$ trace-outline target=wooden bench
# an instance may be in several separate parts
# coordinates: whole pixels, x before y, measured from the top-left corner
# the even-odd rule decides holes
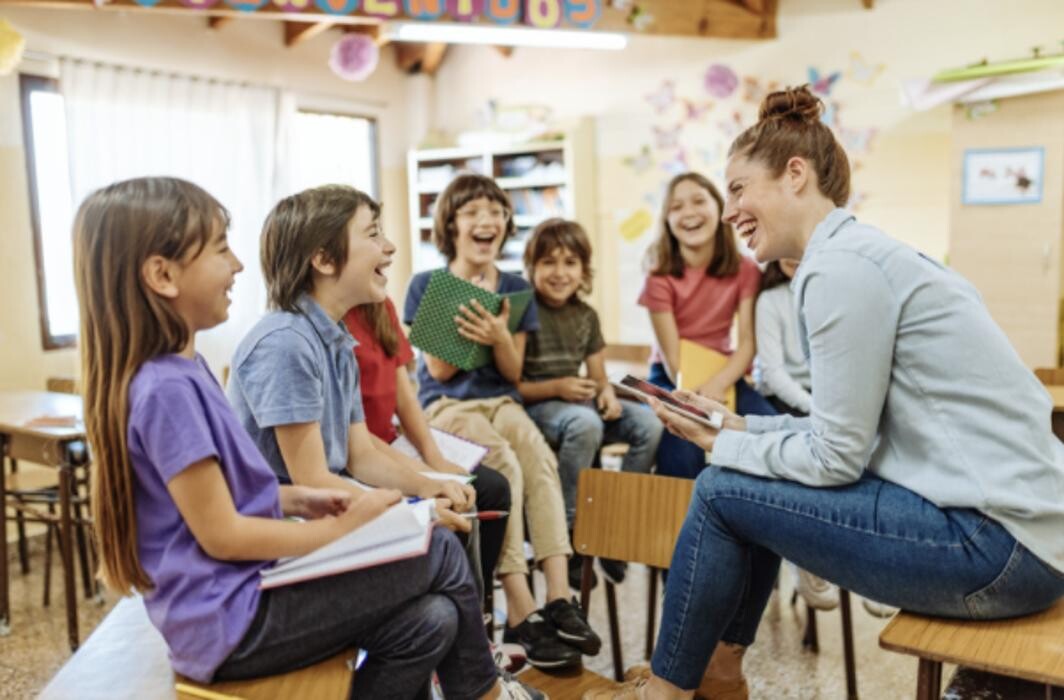
[[[1064,684],[1064,599],[1045,612],[1027,617],[992,621],[970,621],[933,618],[902,612],[895,616],[880,635],[880,646],[886,649],[919,657],[918,682],[916,696],[918,700],[938,699],[940,695],[942,662],[946,662],[973,669],[1044,684],[1046,699],[1053,696],[1052,686]]]
[[[150,622],[141,598],[123,598],[53,678],[38,697],[42,700],[78,700],[159,699],[197,700],[201,695],[178,693],[174,684],[179,683],[226,697],[259,700],[279,698],[304,698],[346,700],[353,675],[347,663],[354,655],[354,650],[343,653],[323,662],[291,673],[243,681],[222,682],[206,685],[175,675],[170,666],[166,643]]]

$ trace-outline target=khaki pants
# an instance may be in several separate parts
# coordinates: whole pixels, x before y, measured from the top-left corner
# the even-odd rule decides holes
[[[524,555],[524,522],[527,517],[530,539],[537,562],[551,556],[571,554],[563,500],[555,455],[522,406],[509,397],[499,397],[488,399],[458,400],[445,397],[434,402],[426,408],[425,413],[431,425],[486,446],[490,449],[483,463],[504,475],[510,483],[512,504],[497,570],[498,575],[529,572]]]

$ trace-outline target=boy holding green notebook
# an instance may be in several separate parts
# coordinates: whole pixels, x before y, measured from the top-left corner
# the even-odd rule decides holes
[[[500,271],[494,264],[504,243],[514,230],[510,200],[491,178],[471,174],[458,176],[438,198],[433,233],[435,243],[448,262],[447,269],[415,274],[407,291],[403,321],[411,327],[411,341],[424,350],[418,362],[419,398],[431,425],[489,447],[483,463],[503,474],[511,484],[512,504],[497,572],[507,599],[507,623],[503,641],[522,644],[530,664],[543,668],[561,668],[580,664],[582,653],[597,654],[602,643],[569,593],[566,561],[571,552],[555,455],[523,408],[516,384],[521,376],[527,335],[540,327],[529,284],[521,277]],[[524,524],[527,519],[531,543],[547,583],[546,605],[538,609],[525,578],[528,570],[524,555]],[[478,365],[486,354],[488,362]]]

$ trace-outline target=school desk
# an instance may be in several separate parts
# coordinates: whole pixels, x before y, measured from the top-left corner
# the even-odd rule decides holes
[[[69,645],[73,651],[78,645],[78,630],[73,562],[71,496],[74,491],[74,471],[85,464],[86,454],[81,397],[73,395],[45,392],[21,391],[0,391],[0,456],[5,459],[22,460],[58,469],[60,506],[59,521],[60,547],[63,566],[64,591]],[[5,534],[0,539],[0,634],[9,633],[11,623],[8,578],[6,523],[6,464],[0,464],[0,503],[5,509]],[[43,416],[71,416],[77,419],[76,424],[44,426],[28,424]],[[91,589],[91,582],[86,582],[86,588]]]

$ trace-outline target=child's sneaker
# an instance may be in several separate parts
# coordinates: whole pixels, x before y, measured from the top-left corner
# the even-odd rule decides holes
[[[579,650],[562,641],[554,625],[546,619],[540,611],[535,611],[516,627],[506,626],[503,635],[503,643],[512,643],[520,645],[525,651],[528,662],[537,668],[554,669],[576,666],[581,663],[581,655]]]
[[[558,599],[550,602],[543,609],[544,614],[557,631],[557,635],[561,640],[585,653],[592,656],[597,654],[601,647],[601,640],[588,624],[586,615],[573,598],[572,600]]]
[[[839,596],[837,587],[823,579],[803,569],[798,569],[797,590],[809,607],[819,610],[828,611],[835,609],[839,603]]]
[[[522,683],[507,672],[501,672],[499,678],[501,690],[498,700],[549,700],[549,696],[539,690],[526,685]]]
[[[606,580],[616,585],[622,584],[625,579],[627,568],[627,563],[622,561],[604,558],[598,558],[599,566]]]
[[[583,563],[585,559],[582,555],[573,553],[568,560],[568,577],[570,588],[575,591],[581,591]],[[591,588],[594,589],[597,585],[598,579],[592,567],[591,576]]]
[[[501,672],[516,673],[524,668],[527,660],[525,649],[518,644],[508,644],[496,645],[491,642],[490,646],[494,661],[496,666]]]

